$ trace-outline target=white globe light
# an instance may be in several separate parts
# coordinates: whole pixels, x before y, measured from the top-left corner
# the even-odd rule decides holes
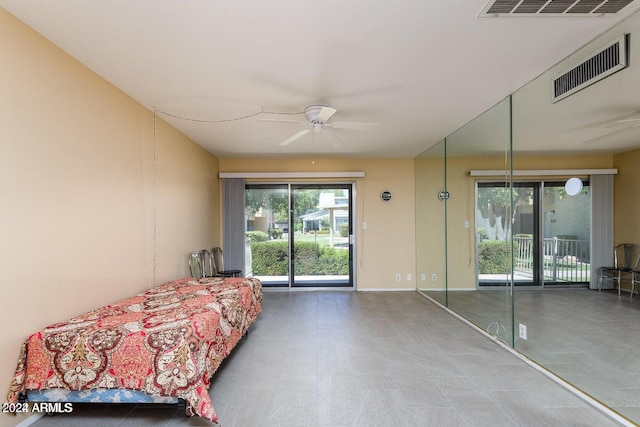
[[[578,178],[574,177],[569,179],[568,179],[566,183],[565,184],[565,192],[570,196],[574,196],[578,194],[582,191],[583,185],[582,180]]]

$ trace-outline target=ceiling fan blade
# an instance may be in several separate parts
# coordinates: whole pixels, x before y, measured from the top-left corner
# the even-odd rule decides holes
[[[616,123],[624,123],[629,122],[640,121],[640,118],[629,118],[631,119],[627,119],[617,120]]]
[[[330,144],[334,147],[336,148],[340,148],[345,147],[343,143],[331,130],[327,128],[323,128],[322,132],[325,137],[329,143]]]
[[[611,120],[605,123],[605,127],[609,128],[612,127],[618,127],[626,125],[631,125],[635,122],[636,122],[640,121],[640,117],[638,113],[634,113],[634,114],[624,116],[614,120]]]
[[[307,121],[296,120],[284,119],[277,119],[263,118],[258,119],[261,121],[277,122],[288,123],[293,123],[305,125],[305,126],[309,124]]]
[[[325,125],[338,129],[348,129],[367,130],[380,125],[377,123],[371,123],[349,122],[333,122]]]
[[[280,146],[284,146],[288,145],[301,137],[309,132],[309,129],[305,129],[296,133],[290,137],[286,139],[279,144]]]
[[[607,132],[599,135],[583,142],[585,144],[592,144],[603,143],[606,139],[615,135],[626,133],[628,131],[632,130],[637,126],[628,126],[611,132]]]
[[[317,120],[321,122],[325,122],[329,120],[336,112],[337,110],[333,108],[325,106],[323,106],[318,114]]]

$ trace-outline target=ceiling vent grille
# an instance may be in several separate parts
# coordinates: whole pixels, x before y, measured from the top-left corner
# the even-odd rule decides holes
[[[521,16],[604,16],[618,13],[631,4],[635,0],[490,0],[480,14],[480,17]]]
[[[628,40],[628,34],[623,36],[612,42],[607,45],[599,51],[587,58],[581,61],[570,69],[559,74],[552,81],[552,102],[556,102],[600,80],[628,66],[628,52],[627,48]]]

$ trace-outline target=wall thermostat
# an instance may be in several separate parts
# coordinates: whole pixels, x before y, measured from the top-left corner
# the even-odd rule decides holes
[[[391,192],[389,191],[383,191],[380,195],[381,200],[386,202],[391,200],[392,196]]]

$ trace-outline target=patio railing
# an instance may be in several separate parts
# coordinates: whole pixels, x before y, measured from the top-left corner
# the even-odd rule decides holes
[[[565,283],[586,282],[590,281],[590,246],[588,240],[574,240],[554,237],[543,239],[543,272],[545,281]],[[516,273],[533,275],[533,237],[514,237],[517,250],[514,259],[514,269]]]

